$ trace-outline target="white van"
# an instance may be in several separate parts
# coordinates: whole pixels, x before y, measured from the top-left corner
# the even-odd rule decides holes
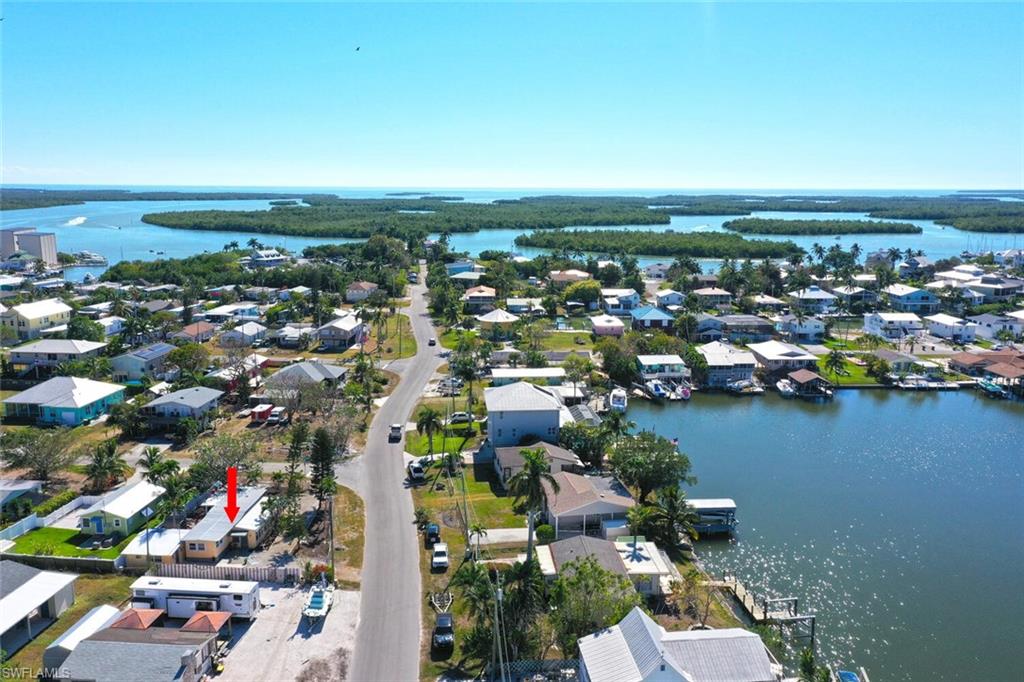
[[[278,424],[284,422],[286,418],[286,407],[274,407],[266,421],[269,424]]]

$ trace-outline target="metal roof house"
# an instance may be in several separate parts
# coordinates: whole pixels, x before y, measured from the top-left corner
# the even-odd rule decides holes
[[[779,682],[785,678],[782,666],[773,658],[757,634],[738,628],[668,632],[649,617],[637,606],[617,624],[579,639],[580,661],[580,679],[584,682],[723,682]]]
[[[5,418],[10,419],[27,420],[43,425],[75,426],[104,415],[112,405],[120,403],[124,400],[124,386],[77,377],[55,377],[8,398],[3,401]]]
[[[106,604],[95,607],[49,645],[43,653],[43,666],[48,670],[58,670],[67,658],[82,640],[107,627],[122,614],[116,607]]]
[[[12,349],[10,355],[11,362],[16,366],[43,367],[54,367],[65,362],[82,360],[99,356],[106,343],[81,340],[53,339],[43,339]]]
[[[571,415],[555,392],[526,382],[520,381],[506,385],[484,389],[484,398],[488,413],[488,438],[494,447],[515,446],[529,439],[538,439],[557,443],[561,425],[572,421]]]
[[[196,682],[204,677],[211,668],[217,645],[215,633],[184,632],[179,629],[155,627],[142,630],[111,628],[103,629],[80,641],[61,666],[62,674],[57,679],[98,682]]]
[[[122,354],[115,357],[111,360],[112,373],[114,380],[123,382],[132,381],[139,381],[146,377],[155,378],[163,373],[166,365],[168,356],[175,350],[175,346],[162,342],[157,342]]]
[[[156,507],[166,490],[161,486],[155,485],[143,479],[123,486],[112,491],[103,496],[94,504],[82,512],[79,518],[81,533],[89,535],[118,535],[124,537],[132,533],[157,511]]]
[[[239,509],[233,520],[228,517],[224,508],[227,501],[225,493],[211,496],[204,504],[208,510],[205,516],[186,534],[182,540],[186,560],[216,562],[226,550],[233,547],[239,549],[254,549],[264,538],[265,533],[269,531],[270,524],[263,522],[263,501],[267,491],[264,487],[254,486],[252,487],[240,487],[237,492],[237,504]]]
[[[70,321],[73,309],[58,298],[52,298],[13,306],[0,314],[0,325],[7,327],[15,332],[17,338],[25,340],[38,338],[44,331],[65,325]]]
[[[75,598],[74,583],[78,576],[74,574],[44,571],[9,560],[0,560],[0,648],[9,656],[29,642],[73,604]]]
[[[150,425],[167,425],[174,424],[186,417],[194,419],[199,422],[204,421],[209,413],[216,408],[220,399],[223,395],[223,391],[197,386],[168,393],[149,402],[142,408],[142,412],[146,417]]]

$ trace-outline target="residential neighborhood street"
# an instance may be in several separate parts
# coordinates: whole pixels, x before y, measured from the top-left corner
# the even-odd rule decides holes
[[[360,615],[350,679],[361,681],[418,680],[422,603],[417,542],[411,494],[405,483],[403,442],[388,442],[389,424],[406,424],[428,381],[442,361],[438,354],[440,346],[428,346],[428,340],[436,334],[426,308],[424,284],[410,286],[412,303],[407,309],[419,350],[414,358],[394,363],[388,368],[402,375],[400,383],[376,415],[369,429],[362,465],[364,471],[362,493],[366,507],[366,530]]]

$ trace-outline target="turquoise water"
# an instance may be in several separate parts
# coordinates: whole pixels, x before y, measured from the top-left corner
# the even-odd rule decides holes
[[[223,210],[269,210],[269,202],[264,200],[225,201],[91,202],[82,205],[0,212],[0,227],[34,226],[57,234],[58,250],[69,252],[88,250],[105,255],[111,264],[123,260],[182,257],[205,251],[218,251],[231,240],[243,244],[254,236],[267,245],[284,247],[296,252],[309,245],[357,240],[267,235],[228,231],[213,232],[176,230],[141,223],[143,213],[163,211],[216,209]],[[827,246],[835,242],[847,246],[857,242],[865,252],[890,247],[921,249],[930,257],[939,258],[957,255],[963,250],[998,249],[1024,245],[1024,235],[979,235],[937,225],[931,221],[907,221],[921,226],[924,233],[916,235],[851,235],[837,239],[822,237],[791,237],[793,241],[808,249],[815,241]],[[452,247],[475,256],[486,249],[513,250],[528,256],[544,253],[544,249],[516,248],[513,241],[523,230],[489,230],[480,232],[454,234],[451,238]],[[705,231],[722,231],[722,223],[736,216],[673,216],[669,225],[645,226],[580,227],[586,229]],[[774,212],[754,214],[796,219],[864,219],[864,214]],[[511,191],[478,191],[453,193],[472,201],[486,201],[520,195]],[[386,190],[342,191],[346,197],[383,197]],[[77,268],[68,271],[69,278],[80,280],[88,271],[98,275],[104,268]],[[662,257],[639,257],[641,265],[672,259]],[[704,261],[705,270],[712,271],[718,266],[716,261]],[[788,239],[767,235],[767,239]]]
[[[758,594],[800,598],[801,610],[818,614],[818,643],[827,661],[866,667],[872,680],[1019,680],[1024,637],[1018,621],[1024,608],[1020,579],[1024,548],[1024,404],[993,401],[971,391],[952,393],[897,393],[881,391],[841,391],[834,402],[818,404],[785,400],[772,394],[754,398],[698,394],[689,403],[658,406],[632,401],[627,415],[639,426],[679,440],[681,450],[688,454],[699,483],[688,492],[692,497],[732,497],[738,504],[739,532],[733,541],[700,541],[697,552],[715,575],[737,574]]]

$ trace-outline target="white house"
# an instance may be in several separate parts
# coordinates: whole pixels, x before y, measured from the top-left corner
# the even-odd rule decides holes
[[[259,319],[259,308],[257,304],[253,302],[240,302],[236,303],[224,304],[205,311],[205,316],[208,321],[215,323],[220,323],[232,319]]]
[[[602,288],[600,293],[602,301],[602,307],[609,315],[623,315],[639,305],[641,301],[640,295],[634,289],[620,288]]]
[[[249,264],[255,267],[275,267],[287,263],[289,260],[288,256],[282,254],[276,249],[255,249],[251,251],[249,258]]]
[[[333,320],[323,325],[316,330],[315,335],[320,342],[320,348],[324,350],[345,349],[359,342],[367,331],[366,325],[354,314],[350,314]]]
[[[554,391],[525,382],[520,382],[498,387],[485,388],[484,399],[488,413],[488,433],[490,442],[494,447],[513,446],[530,439],[557,442],[561,424],[572,422],[572,417]]]
[[[623,335],[625,330],[625,324],[621,319],[607,314],[603,314],[590,317],[592,328],[592,332],[597,336],[611,336],[618,337]]]
[[[1024,319],[1015,313],[1007,315],[998,315],[987,313],[981,315],[971,316],[967,319],[977,325],[976,335],[993,341],[1000,332],[1006,331],[1019,338],[1024,332]]]
[[[831,312],[835,304],[837,297],[821,288],[817,285],[812,285],[806,288],[794,291],[789,293],[788,296],[792,304],[808,312],[819,313],[818,314]]]
[[[789,340],[795,342],[819,343],[824,337],[826,332],[826,325],[824,321],[814,316],[800,318],[792,314],[775,317],[776,329]]]
[[[685,298],[683,293],[670,289],[656,291],[654,296],[656,305],[661,308],[669,310],[673,310],[683,305]]]
[[[931,313],[938,310],[940,302],[935,294],[928,290],[897,283],[884,288],[883,292],[887,297],[890,305],[895,311],[917,313]]]
[[[748,348],[755,358],[759,366],[770,372],[789,371],[804,368],[816,369],[817,360],[816,356],[797,346],[779,341],[771,340],[759,343],[749,344]]]
[[[76,574],[40,570],[11,560],[0,560],[0,640],[6,655],[11,655],[35,637],[74,603]]]
[[[380,288],[376,283],[365,281],[357,281],[349,285],[346,290],[345,299],[348,303],[357,303],[365,300]]]
[[[52,339],[44,339],[11,349],[10,360],[15,366],[42,367],[55,367],[63,362],[78,361],[99,356],[106,343],[78,340]]]
[[[681,357],[675,354],[666,354],[662,355],[637,355],[636,361],[639,372],[644,381],[655,379],[677,381],[683,381],[689,378],[691,372]]]
[[[863,328],[865,333],[874,335],[893,340],[919,334],[924,331],[924,325],[920,317],[914,313],[904,312],[897,313],[891,312],[876,312],[865,314]]]
[[[723,387],[733,382],[748,380],[752,378],[756,363],[754,355],[749,352],[719,341],[714,341],[697,347],[697,351],[704,357],[707,364],[707,376],[706,385],[710,387]]]
[[[692,293],[699,299],[702,306],[707,307],[714,307],[720,305],[729,305],[732,301],[732,293],[724,289],[716,287],[705,287],[696,289]]]
[[[565,379],[566,373],[563,367],[522,367],[508,368],[496,367],[492,369],[491,382],[493,386],[502,386],[522,381],[529,381],[553,386],[562,384]]]
[[[780,682],[786,678],[783,667],[774,659],[757,634],[740,628],[676,631],[668,632],[654,621],[639,607],[635,607],[618,624],[579,639],[580,663],[579,677],[583,682]]]
[[[126,321],[125,318],[118,316],[107,316],[95,320],[103,329],[105,337],[108,337],[119,334],[123,331],[124,322]]]
[[[957,343],[968,343],[974,340],[978,324],[943,313],[939,313],[924,317],[929,333],[935,336],[949,339]]]
[[[142,412],[151,424],[168,425],[175,424],[182,419],[188,417],[200,422],[204,422],[208,414],[216,408],[220,399],[223,395],[222,391],[204,387],[192,387],[165,394],[148,403],[142,408]]]
[[[230,330],[223,332],[218,340],[221,347],[234,347],[249,346],[265,338],[267,333],[267,327],[255,322],[246,322]]]

